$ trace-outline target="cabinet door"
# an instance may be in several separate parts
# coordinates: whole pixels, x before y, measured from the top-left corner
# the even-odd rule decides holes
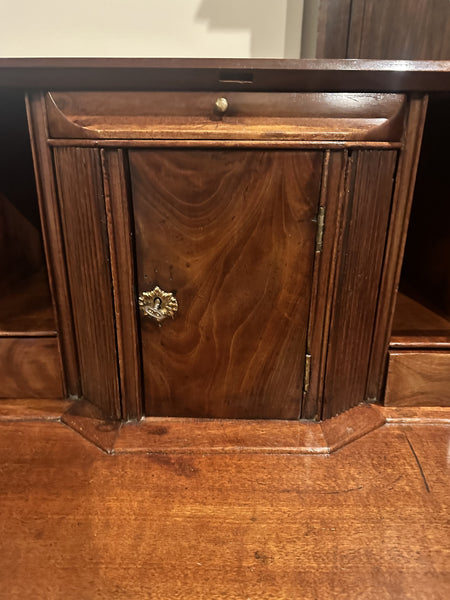
[[[302,392],[323,156],[320,151],[272,150],[138,149],[128,152],[134,217],[138,290],[151,292],[156,286],[175,297],[178,307],[174,315],[159,322],[140,311],[145,415],[201,417],[294,419],[299,417]]]

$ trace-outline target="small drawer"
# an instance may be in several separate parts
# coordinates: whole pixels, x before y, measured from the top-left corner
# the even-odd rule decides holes
[[[422,351],[390,351],[385,398],[385,406],[450,406],[450,351],[440,351],[424,350]]]
[[[254,140],[379,141],[397,142],[401,139],[406,101],[405,96],[399,94],[355,93],[294,93],[228,92],[223,94],[216,92],[50,92],[46,97],[50,137],[58,139],[94,139],[229,140],[249,139]]]

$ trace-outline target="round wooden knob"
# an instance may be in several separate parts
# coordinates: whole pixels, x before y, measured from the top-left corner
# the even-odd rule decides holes
[[[228,109],[229,105],[227,99],[223,97],[219,97],[215,102],[214,106],[217,113],[224,114]]]

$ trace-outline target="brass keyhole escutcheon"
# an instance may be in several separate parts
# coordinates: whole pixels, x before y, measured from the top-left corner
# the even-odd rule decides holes
[[[144,291],[139,296],[139,307],[141,312],[146,316],[160,322],[169,317],[173,318],[178,309],[178,303],[173,293],[164,291],[156,285],[151,291]]]

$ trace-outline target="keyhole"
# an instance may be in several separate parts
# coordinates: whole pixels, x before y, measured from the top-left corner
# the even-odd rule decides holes
[[[161,298],[157,297],[154,300],[153,304],[153,308],[157,310],[159,310],[161,308],[161,304],[162,304]]]

